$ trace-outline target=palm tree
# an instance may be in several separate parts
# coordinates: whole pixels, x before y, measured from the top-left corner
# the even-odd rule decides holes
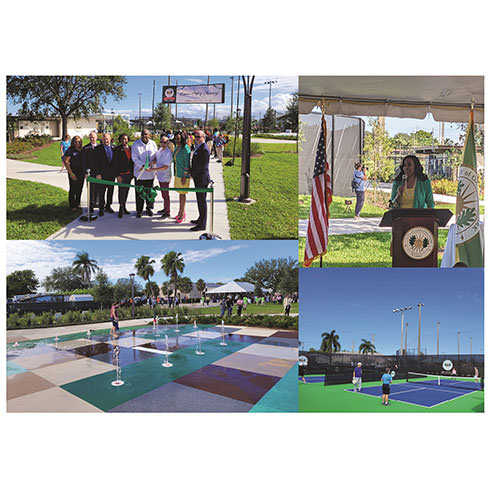
[[[177,281],[178,290],[179,290],[181,294],[187,295],[188,294],[192,292],[193,286],[192,280],[188,277],[179,277]]]
[[[361,339],[361,343],[359,346],[359,353],[364,354],[372,354],[376,353],[375,346],[372,342],[365,339]]]
[[[89,254],[85,252],[79,252],[76,257],[72,264],[73,271],[81,276],[83,282],[86,287],[90,286],[91,277],[93,273],[95,273],[100,269],[97,265],[97,261],[89,258]]]
[[[161,267],[164,272],[169,278],[174,287],[174,298],[176,297],[177,289],[177,282],[178,274],[183,272],[185,266],[182,254],[172,251],[166,254],[161,260]]]
[[[137,275],[144,279],[144,280],[148,282],[149,288],[153,297],[154,295],[152,286],[150,283],[150,278],[155,272],[153,267],[151,264],[155,263],[155,260],[150,258],[149,256],[141,256],[137,261],[135,265],[135,269],[137,270]]]
[[[322,338],[322,342],[320,347],[320,351],[329,353],[336,352],[340,351],[341,347],[339,340],[339,335],[335,334],[335,330],[332,330],[330,333],[326,332],[321,334]]]
[[[199,278],[195,284],[196,288],[199,292],[202,297],[202,293],[205,291],[206,287],[206,284],[204,280]]]

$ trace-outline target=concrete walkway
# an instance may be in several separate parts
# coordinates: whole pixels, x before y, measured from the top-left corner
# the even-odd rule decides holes
[[[191,225],[190,220],[197,219],[198,215],[196,193],[187,193],[186,218],[185,222],[179,224],[170,218],[162,220],[157,212],[153,217],[147,216],[144,211],[142,218],[136,218],[135,190],[130,188],[127,206],[132,215],[124,215],[122,219],[117,218],[117,213],[111,214],[106,213],[92,222],[83,222],[78,218],[47,239],[65,240],[102,239],[108,240],[115,239],[174,240],[197,239],[204,232],[190,232]],[[7,178],[26,180],[52,185],[68,191],[69,186],[67,173],[59,171],[60,167],[50,166],[7,159]],[[211,178],[214,182],[214,234],[218,235],[223,239],[230,239],[222,165],[212,158],[209,165]],[[178,193],[171,190],[171,217],[175,216],[178,211]],[[155,202],[154,210],[157,211],[164,207],[160,192]],[[210,232],[211,219],[210,196],[208,196],[208,227],[206,231]],[[83,190],[81,205],[86,213],[86,185]],[[119,207],[117,201],[117,192],[115,188],[112,208],[117,211]]]
[[[85,332],[89,329],[94,330],[99,330],[111,328],[112,321],[99,323],[78,325],[73,325],[54,327],[47,327],[28,329],[23,329],[7,330],[7,343],[19,342],[24,341],[41,339],[78,333]],[[118,323],[120,327],[142,326],[153,320],[152,318],[137,318],[139,319],[122,320]]]

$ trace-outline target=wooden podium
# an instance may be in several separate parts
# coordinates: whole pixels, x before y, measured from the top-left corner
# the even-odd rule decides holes
[[[437,267],[438,235],[438,227],[446,225],[453,213],[448,209],[436,209],[396,208],[388,211],[384,214],[379,227],[392,227],[392,267]]]

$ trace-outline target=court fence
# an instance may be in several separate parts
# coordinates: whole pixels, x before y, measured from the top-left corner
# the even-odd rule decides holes
[[[484,375],[484,356],[480,354],[471,354],[413,355],[391,355],[340,353],[325,353],[300,351],[300,355],[307,356],[308,364],[304,368],[304,374],[309,375],[313,374],[325,376],[324,383],[328,385],[350,383],[353,376],[353,371],[358,362],[362,362],[362,381],[379,381],[386,368],[390,368],[390,371],[395,371],[395,379],[406,379],[408,372],[412,372],[439,375],[448,375],[452,373],[443,369],[443,361],[450,360],[458,376],[474,376],[476,366],[480,377]]]

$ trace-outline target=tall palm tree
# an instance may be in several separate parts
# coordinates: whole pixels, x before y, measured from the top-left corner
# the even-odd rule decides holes
[[[183,258],[181,253],[179,253],[172,251],[166,254],[161,260],[161,267],[165,274],[170,278],[170,282],[173,284],[174,290],[174,298],[176,297],[177,289],[177,280],[179,273],[182,273],[185,267]]]
[[[195,284],[196,286],[196,288],[199,292],[202,297],[202,294],[206,288],[206,284],[204,280],[202,279],[198,279]]]
[[[335,334],[335,330],[333,330],[329,333],[325,332],[321,334],[322,338],[322,342],[320,347],[320,351],[329,353],[336,352],[340,351],[341,347],[339,340],[339,335]]]
[[[88,253],[84,252],[79,252],[76,257],[72,264],[73,271],[81,276],[83,282],[86,287],[90,287],[91,278],[92,274],[96,273],[99,269],[96,259],[90,259]]]
[[[361,339],[361,343],[359,346],[359,353],[364,354],[372,354],[376,353],[375,346],[371,341],[365,339]]]
[[[137,261],[135,265],[135,269],[137,270],[137,275],[147,281],[151,292],[151,295],[154,296],[154,292],[151,283],[150,285],[150,280],[151,276],[155,273],[154,269],[152,265],[156,261],[148,256],[141,256]]]

